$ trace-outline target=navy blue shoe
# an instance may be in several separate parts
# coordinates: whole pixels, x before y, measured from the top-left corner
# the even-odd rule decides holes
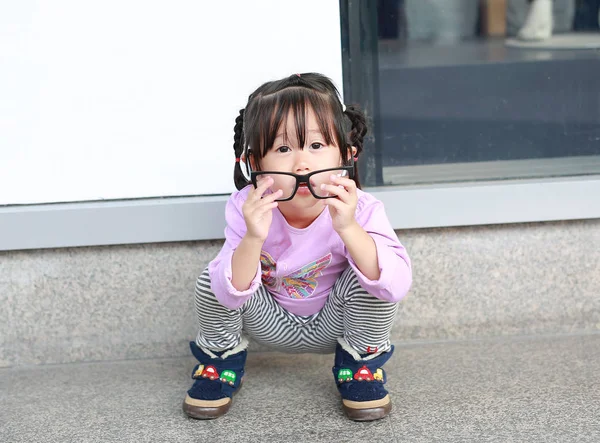
[[[369,360],[357,360],[338,343],[336,349],[334,365],[332,369],[337,386],[342,398],[343,409],[348,418],[358,421],[369,421],[379,419],[388,415],[392,408],[391,400],[388,391],[383,387],[387,380],[385,372],[382,367],[392,355],[394,350],[393,345],[389,351]]]
[[[199,363],[194,368],[192,374],[194,382],[183,403],[183,410],[188,416],[198,419],[212,419],[222,416],[230,409],[232,402],[232,396],[238,391],[241,386],[247,354],[247,349],[233,354],[236,350],[219,353],[215,359],[204,352],[192,341],[190,345],[191,351]]]

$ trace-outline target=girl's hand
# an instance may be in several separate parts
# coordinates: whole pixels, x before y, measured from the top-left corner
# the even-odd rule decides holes
[[[321,188],[329,193],[337,196],[337,198],[330,198],[323,200],[325,204],[329,206],[330,213],[334,230],[341,235],[347,229],[352,227],[356,224],[355,215],[358,200],[356,184],[353,180],[346,177],[341,177],[333,174],[330,178],[332,184],[322,184]]]
[[[272,220],[272,210],[278,206],[276,199],[281,197],[283,191],[279,190],[264,197],[262,196],[274,182],[272,178],[267,176],[260,180],[257,187],[249,192],[247,198],[242,207],[242,211],[246,225],[247,230],[246,235],[249,239],[259,241],[263,243],[267,238]]]

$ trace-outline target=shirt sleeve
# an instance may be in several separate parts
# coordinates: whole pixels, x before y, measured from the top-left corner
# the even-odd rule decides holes
[[[217,299],[222,305],[230,309],[236,309],[240,307],[254,294],[261,284],[261,271],[260,260],[257,264],[257,271],[248,289],[243,291],[238,291],[232,284],[232,260],[233,254],[246,232],[246,227],[241,208],[247,194],[242,191],[232,194],[226,205],[225,214],[226,221],[225,236],[225,242],[220,252],[209,264],[208,268],[211,281],[211,288]]]
[[[367,194],[361,193],[356,214],[356,220],[373,239],[376,246],[380,275],[378,280],[370,280],[361,272],[345,247],[344,250],[350,265],[354,270],[362,287],[375,297],[390,302],[399,302],[408,292],[412,283],[412,272],[411,261],[405,248],[400,242],[391,225],[387,216],[382,202]]]

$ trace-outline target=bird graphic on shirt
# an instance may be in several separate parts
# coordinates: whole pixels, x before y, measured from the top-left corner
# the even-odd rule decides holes
[[[332,254],[330,253],[302,267],[286,276],[280,277],[274,276],[276,268],[276,262],[268,252],[261,251],[261,277],[264,284],[272,290],[276,290],[281,286],[291,298],[302,299],[308,297],[314,293],[318,284],[316,278],[321,275],[323,270],[331,263]]]

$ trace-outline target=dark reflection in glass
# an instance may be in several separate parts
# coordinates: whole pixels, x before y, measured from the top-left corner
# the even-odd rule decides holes
[[[369,113],[375,121],[374,139],[370,148],[375,160],[368,167],[381,169],[380,179],[367,184],[372,185],[577,175],[600,173],[600,30],[598,24],[600,0],[378,0],[374,2],[341,0],[345,89],[346,100],[377,107]],[[375,5],[371,22],[364,17],[365,3]],[[366,44],[365,33],[375,37],[376,44]],[[376,88],[356,87],[355,83],[376,85]]]

